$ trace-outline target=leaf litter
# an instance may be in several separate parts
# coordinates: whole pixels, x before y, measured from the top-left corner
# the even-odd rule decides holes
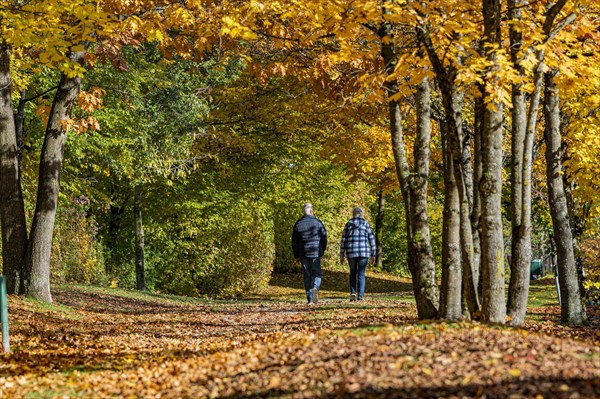
[[[358,305],[339,299],[330,299],[315,307],[287,300],[219,301],[177,301],[151,296],[126,297],[106,290],[64,287],[54,292],[56,305],[45,308],[27,299],[10,296],[9,305],[12,353],[2,355],[0,367],[0,398],[42,397],[47,398],[235,398],[272,397],[295,398],[416,398],[436,397],[459,398],[600,398],[600,315],[596,308],[588,308],[589,325],[578,328],[558,325],[560,310],[556,305],[529,309],[537,316],[520,329],[469,322],[452,323],[417,321],[415,305],[381,296]]]

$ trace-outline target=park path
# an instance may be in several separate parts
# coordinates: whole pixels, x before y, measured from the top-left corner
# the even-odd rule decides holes
[[[582,328],[556,326],[558,307],[549,305],[531,310],[537,316],[523,329],[487,326],[476,323],[417,322],[414,305],[382,294],[361,304],[352,304],[334,292],[326,293],[321,305],[309,307],[300,300],[195,301],[148,294],[127,295],[122,292],[79,287],[63,287],[53,293],[57,304],[47,307],[19,298],[10,298],[12,353],[2,356],[0,368],[0,398],[47,398],[82,397],[86,398],[307,397],[515,397],[600,398],[600,337],[596,309],[590,309],[592,325]]]

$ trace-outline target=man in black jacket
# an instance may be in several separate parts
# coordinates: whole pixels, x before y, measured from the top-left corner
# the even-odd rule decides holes
[[[292,236],[292,246],[295,258],[297,262],[301,262],[304,276],[304,285],[306,292],[308,304],[318,303],[318,293],[321,283],[322,278],[321,259],[327,247],[327,235],[326,230],[323,224],[320,220],[313,216],[313,209],[311,203],[307,203],[302,206],[304,216],[295,223]]]

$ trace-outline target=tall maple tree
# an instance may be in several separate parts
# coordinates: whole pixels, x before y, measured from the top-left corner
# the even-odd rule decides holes
[[[3,268],[8,277],[8,290],[12,293],[28,293],[35,298],[50,302],[50,254],[59,188],[60,172],[63,160],[64,141],[68,130],[72,127],[71,114],[80,90],[82,74],[85,70],[84,58],[90,45],[104,35],[109,35],[120,23],[109,7],[103,8],[92,2],[75,0],[71,1],[43,2],[37,1],[19,4],[3,9],[0,20],[2,61],[0,75],[3,82],[2,107],[5,122],[0,133],[0,185],[5,196],[0,206],[0,215],[2,219],[3,255]],[[37,67],[44,66],[59,70],[61,75],[52,104],[41,154],[36,207],[29,236],[27,231],[22,190],[19,174],[19,146],[13,120],[13,106],[11,100],[11,90],[10,59],[15,55],[26,64]]]

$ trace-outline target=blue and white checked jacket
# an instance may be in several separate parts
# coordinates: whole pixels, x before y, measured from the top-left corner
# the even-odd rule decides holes
[[[340,255],[347,258],[366,257],[364,258],[375,257],[376,249],[374,234],[368,222],[364,219],[360,217],[351,218],[346,224],[342,236],[340,247]]]

